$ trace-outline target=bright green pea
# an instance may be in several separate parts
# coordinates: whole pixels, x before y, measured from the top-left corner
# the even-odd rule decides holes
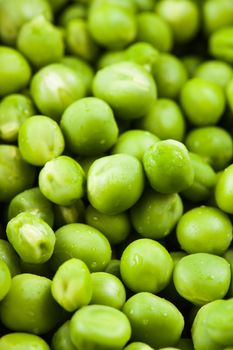
[[[3,141],[8,142],[14,142],[17,140],[18,132],[20,125],[28,118],[36,114],[36,112],[32,100],[28,97],[21,94],[11,94],[2,99],[0,106],[0,137]]]
[[[202,127],[194,129],[187,133],[185,143],[189,151],[193,152],[201,156],[216,170],[220,170],[224,168],[228,165],[232,158],[233,154],[233,144],[231,135],[228,131],[219,126],[210,126],[206,127]]]
[[[222,299],[226,294],[230,285],[231,277],[230,264],[223,258],[212,254],[204,253],[197,253],[195,254],[191,254],[184,257],[175,265],[173,275],[174,284],[179,294],[184,298],[196,305],[203,305],[217,299]]]
[[[54,203],[61,205],[71,205],[77,200],[84,196],[85,175],[83,170],[79,164],[73,158],[66,156],[60,156],[47,162],[41,170],[39,174],[39,186],[40,190],[44,196]]]
[[[85,305],[88,305],[91,300],[92,296],[92,282],[91,275],[86,264],[82,261],[75,258],[73,258],[66,261],[59,267],[54,276],[52,281],[51,290],[53,296],[56,301],[67,311],[72,312]]]
[[[42,114],[48,116],[57,121],[59,121],[64,110],[73,102],[85,96],[85,87],[82,79],[70,68],[62,64],[57,63],[53,63],[46,66],[40,69],[33,77],[31,83],[30,92],[37,107]]]
[[[25,58],[21,54],[21,53],[12,48],[4,46],[0,46],[0,96],[3,96],[9,94],[18,92],[27,86],[31,77],[31,69],[28,63]],[[0,7],[2,6],[2,1]],[[1,27],[0,30],[1,32]]]
[[[32,334],[21,332],[6,334],[0,339],[0,348],[6,350],[35,350],[33,349],[40,350],[50,350],[49,345],[40,337],[34,334]]]
[[[214,32],[221,28],[228,27],[228,26],[233,24],[233,4],[231,0],[208,0],[203,3],[202,9],[203,21],[203,26],[205,31],[207,35],[209,35]]]
[[[208,45],[209,52],[213,57],[224,61],[232,64],[233,62],[233,51],[232,47],[233,39],[233,27],[231,22],[231,26],[223,27],[215,31],[211,34],[209,38]]]
[[[138,120],[137,124],[140,128],[148,131],[154,134],[162,140],[167,139],[174,139],[178,141],[182,141],[184,135],[186,123],[182,112],[178,104],[174,101],[170,99],[161,98],[156,100],[147,114]]]
[[[127,52],[124,50],[114,50],[110,51],[107,51],[102,54],[98,60],[97,65],[98,69],[101,69],[107,66],[112,64],[119,63],[126,60],[125,53]]]
[[[7,265],[10,271],[12,277],[18,274],[20,274],[21,270],[20,267],[20,263],[19,258],[15,251],[11,245],[7,240],[1,239],[0,240],[0,260],[4,261]]]
[[[233,249],[231,248],[227,250],[223,256],[230,265],[231,269],[231,275],[233,275]],[[227,297],[233,297],[233,279],[231,279],[231,282],[230,287],[227,294]]]
[[[81,199],[76,201],[71,205],[67,206],[55,205],[54,208],[54,215],[56,229],[64,225],[73,223],[82,222],[84,221],[85,207],[83,202]]]
[[[167,139],[169,140],[160,141],[150,147],[145,153],[143,159],[143,163],[146,175],[153,189],[159,192],[166,194],[172,193],[179,192],[187,188],[192,185],[194,178],[194,172],[188,152],[184,144],[178,141]]]
[[[124,348],[124,350],[153,350],[150,346],[144,343],[140,342],[135,342],[131,343]]]
[[[187,118],[193,126],[205,126],[217,124],[223,114],[225,107],[225,99],[223,91],[221,87],[214,82],[203,79],[198,77],[190,80],[185,83],[181,91],[181,95],[180,99],[182,108],[183,108]]]
[[[68,259],[75,258],[82,260],[88,267],[91,272],[96,272],[104,270],[108,264],[111,258],[111,248],[109,243],[107,239],[101,232],[94,228],[85,224],[73,223],[75,224],[68,224],[58,229],[55,233],[56,237],[56,241],[53,254],[51,260],[51,267],[56,271],[59,266]]]
[[[6,228],[7,238],[23,261],[30,263],[40,264],[50,259],[52,255],[55,243],[55,236],[53,231],[49,225],[42,219],[37,216],[32,214],[29,212],[22,212],[15,217],[11,219],[8,223]]]
[[[170,234],[183,212],[183,206],[182,201],[180,197],[177,193],[169,194],[161,194],[156,192],[151,189],[147,189],[143,194],[139,201],[135,204],[131,210],[131,218],[134,229],[142,236],[147,238],[156,239],[160,239]]]
[[[152,72],[152,68],[155,63],[158,59],[159,53],[152,45],[146,42],[136,42],[128,47],[125,52],[125,59],[139,64],[143,66],[147,71]]]
[[[156,293],[165,288],[171,278],[173,263],[172,259],[166,248],[156,241],[150,239],[142,238],[134,241],[127,246],[123,252],[121,259],[120,268],[122,280],[129,289],[135,292],[147,292]]]
[[[233,77],[233,71],[231,66],[227,63],[222,61],[214,60],[210,60],[202,63],[198,66],[195,72],[195,77],[197,77],[211,81],[217,83],[220,87],[225,88],[226,86]]]
[[[222,255],[230,245],[232,240],[232,225],[230,220],[227,215],[217,208],[205,206],[200,206],[186,212],[180,219],[176,228],[177,238],[183,250],[190,254],[195,253],[209,253],[218,255]]]
[[[54,334],[53,333],[51,344],[51,349],[54,350],[77,350],[77,349],[74,345],[71,340],[70,333],[70,321],[68,320],[58,328]]]
[[[51,280],[45,277],[23,273],[12,278],[11,288],[5,298],[2,300],[0,308],[0,316],[2,324],[6,326],[9,329],[14,331],[25,332],[36,334],[45,334],[53,329],[63,317],[63,312],[59,305],[56,303],[51,294]]]
[[[176,307],[176,306],[167,300],[150,293],[143,292],[134,295],[128,299],[123,308],[123,311],[129,319],[132,329],[132,335],[131,340],[134,341],[144,342],[153,348],[157,349],[166,346],[172,346],[176,344],[180,338],[184,325],[184,320],[182,315]]]
[[[50,201],[49,201],[43,196],[38,187],[34,187],[19,193],[19,194],[14,197],[9,204],[7,214],[8,220],[10,220],[17,215],[22,212],[26,211],[38,216],[46,222],[51,226],[53,226],[54,219],[54,215],[52,205]]]
[[[87,187],[88,199],[92,206],[103,214],[112,215],[116,215],[126,210],[136,203],[142,193],[144,185],[144,176],[142,166],[139,160],[131,155],[123,154],[117,154],[115,155],[107,156],[97,159],[91,166],[88,173],[87,182]]]
[[[232,215],[233,211],[233,197],[232,186],[233,168],[233,164],[232,164],[227,167],[224,170],[219,176],[216,186],[215,191],[215,199],[217,204],[220,209]]]
[[[8,145],[0,144],[0,157],[1,161],[0,166],[0,202],[8,202],[15,196],[19,193],[27,189],[32,187],[35,179],[35,168],[30,165],[23,160],[19,151],[18,147],[13,145]]]
[[[76,4],[71,4],[65,7],[61,13],[59,15],[59,19],[58,21],[61,26],[64,27],[68,24],[68,22],[74,19],[79,18],[85,19],[87,16],[87,9],[88,9],[84,4],[78,3]]]
[[[5,295],[6,296],[10,289],[11,283],[11,274],[10,269],[9,269],[7,264],[3,261],[5,260],[0,259],[0,301],[4,299]]]
[[[137,119],[147,113],[155,100],[157,95],[156,86],[151,75],[141,66],[133,62],[119,62],[105,67],[98,71],[93,80],[93,95],[102,99],[108,103],[113,109],[117,117],[127,120]]]
[[[120,260],[118,259],[112,259],[112,261],[111,259],[105,269],[105,273],[106,272],[115,276],[119,278],[120,279],[121,279],[120,268]]]
[[[131,333],[131,327],[128,318],[120,311],[112,307],[101,305],[89,305],[75,312],[70,321],[70,332],[72,341],[79,350],[95,349],[108,350],[121,350],[129,340]]]

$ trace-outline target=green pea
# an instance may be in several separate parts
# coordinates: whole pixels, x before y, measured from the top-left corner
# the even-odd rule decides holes
[[[103,233],[112,245],[115,245],[125,241],[130,232],[131,224],[130,226],[130,221],[128,216],[125,212],[114,215],[107,215],[100,212],[90,205],[86,208],[85,215],[86,223],[91,226],[99,230]]]
[[[139,11],[141,12],[146,11],[150,11],[154,9],[155,1],[156,0],[135,0],[135,2]]]
[[[1,239],[0,240],[0,261],[4,261],[7,265],[10,271],[12,277],[18,274],[20,274],[21,270],[20,267],[20,263],[19,258],[15,251],[11,245],[7,240]]]
[[[209,253],[218,255],[222,255],[230,245],[232,240],[232,225],[230,220],[227,215],[217,208],[205,206],[200,206],[186,212],[180,219],[176,228],[177,238],[183,250],[190,254],[195,253]]]
[[[181,142],[184,136],[185,128],[185,120],[182,112],[178,104],[174,101],[170,99],[160,98],[156,101],[155,101],[148,113],[137,121],[137,126],[154,134],[158,137],[163,140],[168,139],[174,139]]]
[[[110,51],[107,51],[102,54],[99,58],[97,63],[98,69],[101,69],[107,66],[112,64],[119,63],[126,60],[125,50],[114,50]]]
[[[226,93],[228,105],[230,107],[230,111],[233,112],[233,79],[231,79],[226,88]]]
[[[128,299],[123,308],[123,311],[129,319],[132,329],[132,341],[138,341],[143,342],[155,349],[166,346],[172,346],[176,344],[180,338],[184,325],[184,320],[182,315],[176,307],[176,306],[167,300],[153,294],[145,292],[141,292],[134,295]]]
[[[71,4],[65,7],[61,13],[59,15],[59,24],[63,27],[65,27],[68,23],[70,21],[74,19],[80,18],[85,19],[87,16],[87,8],[84,4],[78,3],[76,4]]]
[[[5,350],[34,350],[36,346],[36,350],[50,350],[49,345],[40,337],[34,334],[32,334],[21,332],[14,332],[16,333],[5,334],[0,340],[0,348],[4,349]]]
[[[105,273],[106,272],[115,276],[119,278],[120,279],[121,279],[120,268],[120,260],[118,259],[112,259],[112,261],[111,259],[105,269]]]
[[[228,26],[230,27],[223,27],[213,32],[209,38],[208,46],[209,52],[213,57],[224,61],[232,64],[233,62],[233,53],[232,46],[233,38],[232,40],[233,30],[233,26]]]
[[[125,315],[120,311],[112,307],[101,305],[89,305],[75,312],[70,321],[70,329],[71,339],[75,346],[80,350],[92,349],[113,350],[119,350],[123,348],[129,339],[131,334],[131,329],[129,321]]]
[[[209,35],[214,32],[221,28],[228,27],[228,26],[233,24],[233,4],[231,0],[220,0],[222,1],[214,0],[208,0],[203,3],[202,9],[203,19],[203,26],[205,31],[207,35]]]
[[[63,312],[51,295],[51,280],[45,277],[25,273],[13,277],[10,289],[8,293],[1,303],[0,310],[0,316],[2,324],[6,326],[9,329],[14,331],[25,332],[36,334],[45,334],[53,329],[63,317]]]
[[[55,236],[53,231],[49,225],[42,219],[37,216],[32,214],[29,212],[22,212],[8,222],[6,229],[8,239],[11,244],[23,261],[30,263],[43,263],[48,260],[49,260],[52,255],[55,243]]]
[[[230,286],[231,274],[229,263],[223,258],[212,254],[204,253],[197,253],[195,254],[191,254],[184,257],[175,265],[173,276],[174,284],[179,294],[184,298],[196,305],[203,305],[217,299],[222,299],[226,294]]]
[[[231,248],[229,249],[225,252],[223,256],[230,265],[231,271],[231,275],[233,275],[233,249]],[[228,291],[227,296],[231,298],[232,296],[233,298],[233,281],[231,278],[231,282],[230,287]]]
[[[215,196],[216,202],[219,208],[224,211],[232,215],[233,211],[233,196],[231,182],[232,184],[233,168],[233,164],[232,164],[227,167],[224,170],[219,176],[216,186],[215,191]]]
[[[163,18],[156,14],[152,12],[145,11],[139,14],[137,18],[138,22],[138,26],[137,41],[147,42],[148,43],[158,50],[162,52],[166,52],[171,51],[173,44],[173,40],[172,31],[169,25]]]
[[[19,193],[29,188],[33,185],[35,177],[35,168],[30,165],[23,160],[19,151],[18,147],[13,145],[8,145],[0,144],[0,157],[1,161],[0,168],[0,202],[8,202],[15,196]]]
[[[140,342],[135,342],[131,343],[124,348],[124,350],[153,350],[150,346],[144,343]]]
[[[68,320],[58,328],[54,334],[53,333],[51,344],[51,349],[54,350],[77,350],[77,349],[74,345],[71,340],[70,333],[70,321]]]
[[[144,237],[154,239],[160,239],[170,234],[183,212],[183,206],[182,201],[180,197],[177,193],[169,194],[161,194],[154,191],[150,189],[147,189],[137,203],[135,204],[131,210],[131,218],[133,226],[138,233]]]
[[[4,46],[0,46],[0,96],[2,96],[13,93],[18,92],[27,86],[31,77],[31,69],[28,63],[24,57],[19,52],[12,48]],[[2,3],[1,1],[0,7]],[[1,27],[0,30],[1,33]]]
[[[84,194],[85,176],[84,172],[80,165],[73,158],[66,156],[60,156],[47,162],[41,170],[39,174],[39,186],[40,190],[45,197],[54,203],[61,205],[71,205],[77,200],[83,197]]]
[[[55,205],[54,208],[54,215],[56,229],[64,225],[73,223],[82,222],[84,221],[85,207],[83,201],[80,199],[75,202],[71,205],[67,206]]]
[[[82,79],[70,68],[62,64],[57,63],[53,63],[46,66],[40,69],[32,78],[30,92],[37,107],[42,114],[48,116],[57,121],[59,121],[64,110],[73,102],[85,96],[85,87]]]
[[[87,182],[87,187],[88,199],[92,206],[103,214],[112,215],[118,214],[126,210],[136,203],[142,194],[144,183],[144,178],[142,166],[139,160],[131,155],[123,154],[117,154],[115,155],[107,156],[97,159],[91,166],[88,173]]]
[[[200,64],[202,64],[203,60],[204,59],[200,56],[196,55],[189,54],[191,55],[186,55],[181,58],[181,60],[183,63],[185,67],[189,77],[192,78],[194,76],[197,69]]]
[[[125,59],[139,64],[143,66],[147,71],[152,72],[152,68],[155,63],[158,59],[159,53],[152,45],[146,42],[136,42],[128,47],[125,52]]]
[[[186,69],[182,61],[175,56],[167,53],[164,53],[159,55],[158,59],[155,63],[153,67],[153,74],[158,90],[158,96],[166,98],[177,99],[183,86],[188,78]]]
[[[93,82],[93,95],[107,102],[112,108],[116,116],[122,119],[128,120],[137,119],[147,113],[152,105],[156,98],[156,87],[152,77],[143,67],[133,62],[120,62],[105,67],[99,70],[95,76]]]
[[[199,126],[204,126],[217,124],[223,114],[225,107],[225,99],[223,91],[221,87],[214,82],[210,81],[200,78],[193,78],[185,83],[181,91],[181,95],[180,99],[182,108],[183,108],[187,118],[192,125]]]
[[[178,192],[182,191],[191,186],[194,180],[194,172],[188,152],[184,144],[178,141],[177,141],[171,139],[169,140],[160,141],[150,147],[145,153],[143,159],[143,163],[146,174],[152,188],[159,192],[166,194]]]
[[[60,10],[67,4],[68,0],[48,0],[49,3],[53,11],[53,12],[57,13]]]
[[[54,215],[52,205],[50,201],[49,201],[43,196],[38,187],[34,187],[24,191],[20,193],[13,198],[9,204],[8,209],[7,216],[9,221],[20,213],[25,211],[35,215],[47,222],[52,228],[54,220]]]
[[[54,276],[52,281],[51,290],[53,296],[56,301],[67,311],[72,312],[83,306],[88,304],[91,300],[92,296],[92,282],[91,275],[86,265],[83,261],[73,258],[66,261],[59,267]]]
[[[111,248],[109,243],[107,239],[101,232],[94,228],[90,226],[83,224],[77,223],[72,224],[68,224],[58,229],[55,233],[56,237],[56,241],[53,254],[51,260],[51,267],[56,271],[59,266],[68,259],[75,258],[79,259],[85,262],[91,272],[96,272],[104,270],[108,264],[111,258]]]
[[[19,127],[26,119],[36,114],[35,108],[31,99],[21,94],[10,94],[1,100],[0,107],[0,138],[5,142],[14,142],[17,140]]]
[[[8,266],[4,260],[0,259],[0,301],[4,299],[5,295],[6,296],[10,289],[11,283],[11,273],[8,267]]]
[[[156,241],[144,238],[131,242],[125,249],[122,254],[120,268],[122,280],[128,288],[135,292],[147,292],[156,293],[165,288],[171,278],[173,263],[172,259],[166,248]]]
[[[229,132],[225,130],[219,126],[209,126],[207,127],[202,127],[194,129],[187,133],[185,143],[189,151],[193,152],[201,156],[216,170],[220,170],[224,168],[228,165],[232,158],[233,154],[233,145],[232,138]]]

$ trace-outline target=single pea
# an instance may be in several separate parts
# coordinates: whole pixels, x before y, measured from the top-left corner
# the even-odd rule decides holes
[[[53,254],[51,260],[51,267],[56,271],[59,266],[68,259],[75,258],[82,260],[88,267],[91,272],[103,271],[106,267],[111,259],[111,248],[109,243],[107,239],[101,232],[94,228],[85,224],[75,223],[73,224],[68,224],[58,229],[55,233],[56,237],[56,241]]]
[[[89,305],[75,312],[70,321],[70,329],[71,339],[75,346],[80,350],[92,349],[113,350],[119,350],[123,348],[130,338],[131,332],[130,324],[128,318],[120,311],[112,307],[101,305]]]
[[[159,52],[150,44],[146,42],[138,42],[131,44],[125,51],[125,59],[139,64],[143,66],[147,71],[152,72],[152,68],[159,56]]]
[[[92,206],[103,214],[112,215],[118,214],[126,210],[136,203],[143,191],[144,183],[144,176],[142,166],[139,160],[131,155],[123,154],[117,154],[115,155],[107,156],[97,159],[91,166],[88,173],[87,182],[87,187],[88,199]]]
[[[173,99],[177,99],[183,86],[188,78],[187,72],[185,67],[181,60],[172,54],[164,53],[159,55],[158,59],[155,63],[153,67],[153,75],[157,86],[158,92],[158,96],[161,97]]]
[[[78,74],[77,74],[70,68],[60,63],[54,63],[46,66],[40,69],[33,77],[31,83],[30,92],[37,107],[41,113],[48,116],[57,121],[59,121],[64,110],[73,102],[80,98],[84,97],[86,93],[85,88],[83,81]]]
[[[155,8],[160,17],[164,19],[171,27],[174,38],[175,41],[179,43],[185,43],[191,41],[196,35],[199,29],[200,25],[200,16],[199,9],[196,3],[192,1],[182,0],[172,1],[174,0],[164,0],[157,3]]]
[[[216,170],[220,170],[224,168],[229,164],[232,159],[233,153],[233,144],[231,135],[228,131],[219,126],[208,126],[192,129],[188,134],[187,132],[185,143],[189,151],[193,152],[201,156]]]
[[[123,311],[129,319],[132,329],[132,335],[131,340],[134,341],[144,342],[149,346],[156,349],[165,346],[172,346],[176,344],[180,338],[184,325],[184,320],[182,315],[176,307],[176,306],[167,300],[153,294],[145,292],[141,292],[134,295],[127,300],[123,308]]]
[[[43,263],[48,260],[49,260],[52,255],[55,243],[55,236],[53,231],[49,225],[42,219],[35,215],[28,212],[22,212],[15,217],[11,219],[8,223],[6,228],[7,238],[23,261],[30,263]]]
[[[158,98],[154,103],[148,113],[141,118],[137,122],[137,126],[142,129],[146,130],[154,134],[158,137],[163,140],[168,139],[174,139],[178,141],[182,141],[185,131],[186,123],[182,112],[178,104],[174,101],[170,99],[164,98]]]
[[[83,201],[81,199],[76,201],[72,204],[68,206],[56,205],[54,207],[54,215],[55,227],[58,228],[64,225],[73,223],[84,222],[85,208]]]
[[[4,299],[5,295],[6,296],[10,289],[11,283],[11,273],[5,261],[0,258],[0,301]]]
[[[154,240],[160,239],[170,234],[183,212],[183,206],[182,201],[180,197],[177,193],[169,194],[161,194],[154,191],[148,188],[143,194],[139,201],[132,207],[131,212],[131,218],[134,229],[142,236],[147,238],[156,239]]]
[[[192,185],[187,189],[181,192],[182,197],[186,198],[193,202],[199,202],[209,198],[212,194],[215,185],[217,180],[217,176],[211,165],[207,163],[207,161],[197,154],[189,152],[189,154],[194,171],[194,181]]]
[[[32,187],[35,179],[35,168],[30,165],[23,160],[19,150],[17,146],[12,145],[8,145],[0,144],[0,157],[1,161],[0,168],[0,202],[8,202],[15,196],[19,193],[27,189]]]
[[[144,343],[140,342],[135,342],[131,343],[124,348],[124,350],[153,350],[150,346]]]
[[[1,239],[0,240],[0,262],[1,260],[5,262],[9,269],[12,277],[13,277],[21,272],[19,258],[15,251],[11,245],[7,240]]]
[[[54,215],[52,205],[50,201],[45,197],[43,196],[38,187],[34,187],[24,191],[15,196],[10,202],[8,208],[7,215],[8,221],[15,217],[20,213],[25,211],[35,215],[47,222],[52,228],[54,220]]]
[[[166,194],[178,192],[182,191],[191,186],[194,180],[194,172],[188,152],[184,144],[175,140],[170,139],[166,140],[160,141],[150,147],[145,153],[143,159],[143,163],[146,174],[152,188],[159,192]]]
[[[232,47],[233,39],[232,40],[233,34],[233,25],[230,26],[224,27],[223,27],[215,31],[211,34],[209,38],[208,45],[209,53],[215,58],[222,60],[231,64],[233,63],[233,51]]]
[[[203,23],[204,30],[205,32],[208,36],[212,33],[216,31],[221,28],[226,27],[233,24],[233,4],[231,0],[208,0],[203,3],[202,9]]]
[[[173,266],[173,262],[171,257],[166,248],[156,241],[151,239],[143,238],[134,241],[127,246],[123,252],[121,259],[120,268],[122,280],[129,289],[135,292],[147,292],[156,293],[165,288],[171,278]]]
[[[36,112],[32,100],[28,97],[21,94],[10,94],[1,100],[0,107],[0,138],[5,142],[14,142],[17,140],[19,127],[26,119],[36,114]]]
[[[101,154],[111,148],[116,142],[118,134],[118,128],[112,111],[109,105],[104,101],[95,97],[86,97],[71,104],[64,112],[61,119],[61,128],[65,138],[67,146],[73,153],[85,156],[89,156]]]
[[[85,215],[85,220],[87,224],[99,230],[103,233],[112,245],[115,245],[124,242],[130,232],[131,227],[130,222],[129,216],[125,212],[114,215],[107,215],[100,212],[90,205],[86,208]]]
[[[101,69],[107,66],[112,64],[119,63],[126,60],[125,53],[127,52],[124,50],[112,50],[102,53],[97,62],[97,65],[98,69]]]
[[[212,254],[204,253],[198,253],[194,254],[191,254],[184,257],[174,266],[173,279],[175,287],[181,296],[196,305],[203,305],[217,299],[222,299],[226,294],[229,288],[231,277],[230,264],[223,258]]]
[[[50,348],[48,344],[40,337],[34,334],[32,334],[21,332],[15,332],[7,334],[6,334],[0,338],[0,348],[4,349],[5,350],[35,350],[33,349],[40,350],[50,350]]]
[[[56,303],[51,294],[51,280],[45,277],[25,273],[13,277],[10,289],[8,293],[1,303],[0,310],[0,316],[2,324],[6,326],[10,330],[22,332],[26,332],[36,334],[43,334],[47,333],[53,329],[63,317],[63,312],[59,305]]]
[[[185,83],[181,91],[181,105],[185,113],[187,118],[193,126],[205,126],[217,124],[223,114],[225,107],[225,99],[223,91],[221,87],[214,82],[203,79],[198,77],[191,79]]]
[[[85,305],[88,305],[91,300],[92,296],[92,282],[91,275],[86,264],[82,261],[75,258],[73,258],[66,261],[59,267],[54,276],[52,282],[51,289],[52,295],[57,302],[67,311],[72,312]]]
[[[137,41],[141,41],[146,42],[152,45],[153,47],[162,52],[166,52],[171,51],[173,44],[173,38],[172,31],[168,23],[161,17],[157,13],[146,11],[139,14],[137,18],[138,26]]]
[[[99,70],[95,76],[93,82],[93,95],[107,102],[112,108],[117,118],[118,117],[127,120],[137,119],[147,113],[155,100],[157,95],[156,86],[152,77],[143,67],[133,62],[122,62],[110,65]]]
[[[18,92],[27,86],[31,77],[31,69],[28,63],[21,53],[12,48],[5,46],[0,46],[0,96],[2,96]],[[0,4],[0,11],[2,6],[2,2]],[[1,32],[1,27],[0,30]]]
[[[72,4],[71,2],[71,4],[66,6],[60,14],[59,12],[58,20],[59,24],[63,27],[65,27],[68,23],[70,21],[74,19],[80,18],[84,19],[87,18],[87,14],[88,10],[87,6],[84,5],[86,4],[76,3]]]
[[[216,186],[215,191],[215,199],[217,204],[219,208],[227,213],[232,214],[233,212],[233,193],[232,188],[233,168],[233,164],[232,164],[227,167],[224,170],[219,176]]]
[[[189,78],[191,78],[194,76],[197,69],[199,65],[203,63],[203,58],[200,56],[199,55],[187,54],[181,58],[181,60],[185,67],[188,74]]]
[[[230,245],[232,240],[232,225],[228,216],[217,208],[205,206],[200,206],[186,212],[180,219],[176,228],[177,238],[183,250],[190,254],[195,253],[209,253],[218,255],[222,255]]]
[[[79,163],[72,158],[67,156],[60,156],[47,162],[41,170],[39,174],[39,186],[40,190],[45,197],[54,203],[61,205],[71,205],[77,200],[84,196],[85,174]]]
[[[68,320],[58,328],[54,334],[53,334],[51,342],[51,349],[54,350],[77,350],[77,349],[74,345],[71,340],[70,333],[70,321]]]
[[[110,260],[104,271],[117,277],[120,279],[121,279],[120,268],[120,260],[118,259],[113,259],[111,260]]]

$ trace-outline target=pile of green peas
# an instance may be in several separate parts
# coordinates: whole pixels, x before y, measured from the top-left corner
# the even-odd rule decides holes
[[[233,177],[233,0],[0,0],[0,328],[0,350],[233,350],[233,249],[232,245]]]

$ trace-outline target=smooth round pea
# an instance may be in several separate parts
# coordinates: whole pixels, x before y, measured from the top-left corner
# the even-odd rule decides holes
[[[139,64],[143,66],[147,71],[152,72],[152,68],[159,56],[159,52],[150,44],[146,42],[136,42],[128,47],[125,51],[125,59]]]
[[[194,172],[189,155],[188,151],[183,143],[171,139],[160,141],[150,147],[145,153],[143,159],[144,170],[152,188],[157,191],[166,194],[178,192],[182,191],[191,186],[194,180]]]
[[[87,224],[101,231],[106,237],[109,240],[110,244],[115,245],[125,241],[130,232],[131,225],[130,224],[130,220],[128,216],[125,212],[114,215],[107,215],[100,212],[90,205],[86,208],[85,215],[85,220]]]
[[[18,274],[20,274],[21,270],[20,267],[20,263],[19,258],[15,251],[11,245],[7,240],[1,239],[0,240],[0,260],[4,261],[7,265],[10,271],[12,277]]]
[[[232,158],[233,154],[233,144],[231,135],[228,131],[219,126],[208,126],[192,129],[188,134],[187,132],[185,143],[189,151],[193,152],[201,156],[216,170],[220,170],[224,168],[228,165]]]
[[[0,301],[4,299],[5,295],[6,296],[10,289],[11,283],[11,273],[5,261],[0,258]]]
[[[70,320],[68,320],[58,328],[54,334],[53,334],[51,342],[51,349],[54,350],[77,350],[77,349],[74,345],[71,340],[70,333]]]
[[[232,225],[230,220],[227,215],[217,208],[205,206],[200,206],[186,212],[180,219],[176,228],[177,238],[183,250],[190,254],[195,253],[209,253],[218,255],[222,255],[230,245],[232,240]]]
[[[75,258],[73,258],[66,261],[59,267],[54,276],[52,281],[51,290],[52,295],[57,302],[67,311],[72,312],[85,305],[88,305],[91,300],[92,296],[92,282],[91,275],[86,264],[82,261]]]
[[[230,285],[231,277],[230,264],[223,258],[212,254],[204,253],[198,253],[194,254],[191,254],[184,257],[175,265],[173,275],[174,284],[177,291],[182,297],[190,301],[195,305],[203,305],[217,299],[222,299],[226,294]]]
[[[131,343],[124,348],[124,350],[153,350],[150,346],[144,343],[140,342],[135,342]]]
[[[202,9],[203,21],[203,25],[205,32],[208,36],[212,33],[216,31],[221,28],[228,27],[228,26],[233,24],[233,4],[231,0],[220,0],[222,1],[214,0],[208,0],[203,3]]]
[[[134,241],[127,246],[123,252],[120,265],[121,276],[124,283],[129,289],[135,292],[146,292],[157,293],[166,287],[171,277],[173,266],[173,262],[171,257],[166,248],[156,241],[151,239],[143,238]]]
[[[55,233],[56,237],[56,241],[53,254],[51,260],[51,267],[56,271],[59,266],[68,259],[75,258],[79,259],[85,262],[91,272],[96,272],[104,270],[108,264],[111,258],[111,248],[109,243],[107,239],[101,232],[94,228],[85,224],[75,223],[71,224],[68,224],[58,229]]]
[[[232,164],[227,167],[224,170],[219,176],[216,186],[215,191],[215,199],[217,204],[219,208],[227,213],[232,214],[233,212],[233,193],[232,188],[233,168],[233,164]]]
[[[198,77],[190,80],[185,83],[181,91],[181,95],[180,99],[182,108],[183,108],[187,118],[193,126],[205,126],[217,124],[223,114],[225,107],[225,99],[224,94],[222,88],[218,86],[215,82],[209,81]]]
[[[49,225],[42,219],[35,215],[28,212],[22,212],[13,218],[9,221],[6,228],[7,238],[22,260],[29,263],[39,264],[48,261],[52,255],[55,243],[55,236],[53,231]]]
[[[98,69],[101,69],[109,65],[122,62],[122,61],[126,61],[126,50],[111,50],[104,52],[99,58],[97,64]]]
[[[60,128],[56,122],[49,117],[36,115],[29,118],[23,122],[19,129],[18,136],[18,144],[20,152],[24,160],[28,163],[37,166],[42,166],[48,161],[59,156],[63,152],[65,145],[64,138]],[[40,152],[37,152],[39,148]]]
[[[215,31],[211,34],[209,38],[208,45],[209,52],[214,58],[222,60],[231,64],[233,63],[233,51],[232,47],[233,39],[232,37],[233,33],[233,25],[227,27],[223,27]]]
[[[131,218],[134,229],[142,236],[147,238],[156,239],[154,240],[160,239],[170,234],[183,212],[183,206],[182,201],[180,197],[177,193],[169,194],[161,194],[156,192],[151,189],[147,189],[143,194],[139,201],[135,204],[131,210]]]
[[[67,206],[55,205],[54,208],[54,215],[55,227],[58,228],[64,225],[74,223],[82,222],[84,221],[85,207],[83,202],[81,199],[76,201],[71,205]]]
[[[77,74],[70,68],[60,63],[52,63],[40,69],[33,77],[31,81],[30,92],[37,107],[42,114],[48,116],[54,120],[59,121],[64,110],[73,102],[85,96],[86,90],[83,81],[78,74]]]
[[[119,350],[123,348],[129,339],[131,334],[131,327],[128,318],[120,311],[111,307],[103,305],[89,305],[75,312],[70,321],[70,332],[72,341],[79,350],[84,350],[93,348],[105,350]]]
[[[32,334],[21,332],[12,332],[14,333],[6,334],[0,338],[0,348],[6,350],[35,350],[33,349],[40,350],[50,350],[49,345],[40,337],[34,334]]]
[[[0,46],[0,96],[4,96],[13,93],[18,92],[27,86],[31,77],[31,69],[28,63],[21,53],[12,48],[5,46]]]
[[[180,338],[184,325],[184,320],[182,315],[176,307],[176,306],[167,300],[153,294],[145,292],[141,292],[134,295],[128,299],[123,308],[123,311],[129,319],[132,329],[132,335],[131,340],[134,341],[144,342],[153,348],[157,349],[166,346],[172,346],[176,344]]]
[[[67,5],[59,15],[58,20],[59,24],[63,27],[65,27],[71,19],[72,20],[78,18],[84,18],[84,20],[87,16],[87,7],[84,5],[86,4],[76,3],[68,5]]]
[[[112,108],[116,116],[122,119],[128,120],[137,119],[147,113],[155,100],[157,95],[156,86],[151,75],[141,66],[137,63],[124,61],[124,62],[116,63],[105,67],[99,70],[96,74],[93,81],[93,95],[107,102]]]
[[[0,107],[0,138],[5,142],[14,142],[17,140],[18,132],[20,125],[28,118],[36,114],[36,112],[32,100],[28,97],[21,94],[10,94],[1,100]]]
[[[11,288],[5,298],[2,300],[0,308],[0,316],[2,324],[6,326],[9,329],[14,331],[25,332],[36,334],[45,334],[53,329],[63,317],[63,312],[59,305],[56,303],[51,294],[51,280],[45,277],[23,273],[12,278]]]
[[[40,190],[45,197],[54,203],[61,205],[71,205],[77,200],[84,196],[85,176],[84,172],[81,166],[73,158],[66,156],[60,156],[47,162],[41,170],[39,174],[39,186]]]

